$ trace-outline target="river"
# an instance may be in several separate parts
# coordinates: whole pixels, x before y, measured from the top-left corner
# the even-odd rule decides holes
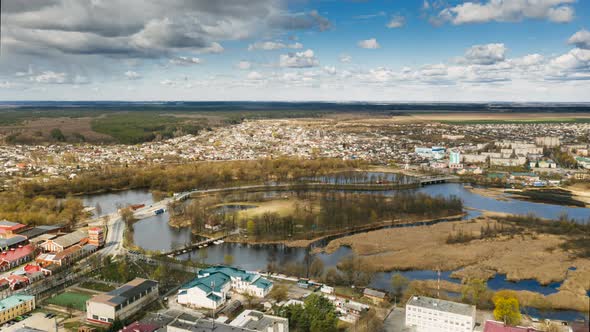
[[[451,183],[426,186],[421,188],[406,190],[422,192],[433,196],[440,195],[447,196],[454,195],[462,199],[470,217],[475,217],[480,213],[476,210],[485,210],[515,214],[525,214],[532,213],[542,217],[556,219],[564,213],[581,223],[590,219],[590,208],[570,207],[519,200],[506,197],[503,201],[490,197],[485,197],[465,189],[462,184]],[[283,245],[256,245],[229,243],[223,243],[181,255],[178,259],[188,259],[197,260],[210,264],[223,264],[225,255],[233,256],[234,265],[249,270],[265,270],[269,261],[273,260],[280,263],[293,262],[302,262],[308,249],[287,247]],[[147,250],[158,251],[165,251],[183,246],[194,239],[188,228],[179,229],[168,226],[169,215],[166,213],[144,219],[134,224],[134,240],[137,245]],[[146,191],[135,190],[114,193],[86,196],[84,200],[90,206],[97,203],[101,206],[103,214],[115,211],[118,204],[152,203],[151,195]],[[504,276],[498,275],[488,282],[488,287],[494,290],[504,288],[520,290],[529,290],[547,294],[555,293],[560,284],[542,285],[533,280],[524,280],[517,283],[506,281]],[[342,247],[331,254],[321,253],[316,255],[323,261],[326,268],[334,266],[343,258],[351,253],[350,248]],[[389,289],[389,280],[396,271],[377,273],[371,285],[373,288]],[[437,279],[437,271],[404,271],[400,273],[413,280]],[[450,277],[452,271],[446,271],[441,274],[441,279],[456,282],[460,282]],[[391,195],[398,191],[382,191],[375,194]],[[560,312],[546,312],[538,314],[547,314],[553,317]],[[581,312],[579,318],[585,318]]]

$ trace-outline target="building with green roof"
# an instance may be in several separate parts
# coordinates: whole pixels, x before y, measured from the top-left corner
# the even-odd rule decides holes
[[[178,292],[178,303],[192,307],[216,309],[223,305],[225,302],[229,291],[250,295],[261,298],[265,297],[273,287],[273,283],[254,272],[249,272],[237,268],[225,266],[213,266],[199,271],[196,278],[181,287]]]

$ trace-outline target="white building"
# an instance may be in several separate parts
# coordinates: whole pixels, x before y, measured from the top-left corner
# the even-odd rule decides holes
[[[260,298],[265,297],[273,287],[273,283],[257,274],[231,267],[219,266],[200,270],[196,279],[193,280],[180,288],[178,292],[177,303],[193,307],[216,309],[225,304],[228,294],[230,290],[238,293],[247,294]]]
[[[156,281],[137,278],[114,290],[104,294],[96,295],[86,302],[87,320],[94,323],[111,324],[117,319],[123,320],[131,316],[140,310],[145,306],[158,298],[158,284]]]
[[[261,312],[253,310],[245,310],[232,321],[229,325],[255,331],[276,332],[288,332],[289,328],[288,319],[286,318],[269,315],[267,315]]]
[[[411,331],[422,332],[469,332],[473,331],[475,324],[476,309],[475,306],[421,296],[414,296],[407,301],[406,308],[406,317],[405,322],[406,326],[414,329]]]

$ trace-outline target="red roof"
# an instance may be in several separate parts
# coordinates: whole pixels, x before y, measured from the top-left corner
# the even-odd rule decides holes
[[[24,267],[24,271],[28,274],[29,274],[41,271],[41,267],[38,265],[32,264],[28,264]]]
[[[485,322],[485,323],[483,332],[540,332],[540,331],[530,327],[521,327],[505,326],[504,323],[500,322],[492,321],[489,320]]]
[[[12,262],[27,256],[33,253],[34,249],[32,245],[28,244],[27,246],[21,247],[16,248],[0,253],[0,261],[3,261]]]
[[[12,232],[14,232],[21,229],[26,227],[25,225],[18,223],[6,222],[2,222],[4,223],[0,223],[0,233],[5,233],[9,231]]]
[[[159,327],[159,325],[143,323],[135,322],[131,324],[122,329],[121,332],[152,332],[156,331]]]

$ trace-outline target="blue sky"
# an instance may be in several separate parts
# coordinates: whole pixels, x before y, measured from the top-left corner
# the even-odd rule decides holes
[[[590,101],[590,26],[590,5],[588,1],[562,0],[403,1],[343,0],[322,1],[242,0],[209,1],[187,0],[151,1],[137,0],[2,0],[2,54],[0,58],[0,100],[309,100],[356,101]]]

